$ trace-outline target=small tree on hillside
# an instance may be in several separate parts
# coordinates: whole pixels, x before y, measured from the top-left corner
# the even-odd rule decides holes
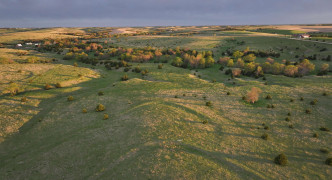
[[[254,87],[251,89],[252,90],[248,92],[246,97],[246,101],[250,103],[256,103],[254,102],[258,101],[259,97],[259,94],[262,92],[261,89]]]

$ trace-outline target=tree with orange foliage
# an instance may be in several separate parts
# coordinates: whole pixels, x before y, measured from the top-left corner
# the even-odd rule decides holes
[[[246,97],[246,101],[250,103],[256,103],[254,102],[258,101],[259,97],[259,94],[262,92],[261,89],[254,87],[252,87],[251,91],[248,92]]]

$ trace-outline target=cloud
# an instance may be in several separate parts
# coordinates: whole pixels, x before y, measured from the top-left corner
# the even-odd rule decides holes
[[[295,1],[283,0],[206,0],[111,0],[113,1],[105,0],[35,0],[8,0],[0,2],[0,27],[25,27],[27,26],[46,27],[53,23],[53,26],[100,26],[104,24],[110,26],[134,26],[157,25],[184,25],[233,24],[268,24],[297,23],[329,23],[332,13],[330,9],[332,2],[331,0],[299,0]]]

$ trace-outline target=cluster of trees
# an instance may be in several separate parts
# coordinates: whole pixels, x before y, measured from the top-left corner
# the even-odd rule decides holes
[[[239,52],[234,52],[233,57],[238,57],[236,62],[229,57],[221,57],[218,62],[218,63],[228,67],[235,67],[232,72],[225,72],[228,73],[232,73],[233,76],[239,76],[240,74],[250,76],[260,77],[264,75],[264,73],[273,74],[278,75],[283,74],[290,77],[300,77],[306,75],[311,72],[315,70],[315,65],[307,59],[305,59],[299,62],[291,63],[288,61],[284,60],[283,63],[274,62],[273,58],[267,58],[265,63],[254,63],[255,57],[253,54],[249,54],[250,58],[245,57],[241,58],[243,54]],[[320,74],[323,75],[328,72],[328,64],[323,64],[320,70]]]
[[[205,51],[199,52],[195,50],[191,51],[182,51],[179,53],[177,53],[175,58],[173,59],[172,64],[173,66],[185,68],[206,68],[212,66],[215,62],[212,51]]]

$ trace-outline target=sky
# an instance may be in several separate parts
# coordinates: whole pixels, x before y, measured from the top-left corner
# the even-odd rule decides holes
[[[250,25],[273,24],[309,24],[332,23],[332,0],[0,0],[0,27],[109,27],[132,26],[176,26],[205,25]]]

